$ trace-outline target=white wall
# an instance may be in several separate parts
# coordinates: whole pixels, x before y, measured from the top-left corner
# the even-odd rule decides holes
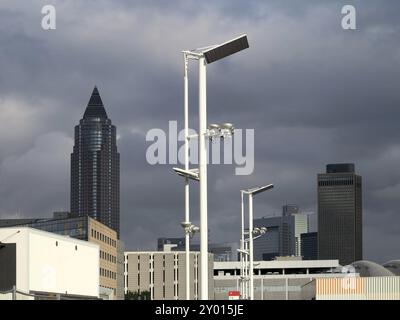
[[[29,283],[28,285],[29,278],[28,265],[29,267],[28,258],[28,236],[29,234],[26,228],[0,228],[0,240],[5,243],[16,243],[16,258],[17,262],[16,269],[16,285],[17,289],[25,292],[29,292]]]
[[[29,228],[6,228],[0,230],[0,238],[21,229],[20,234],[17,234],[5,241],[10,243],[17,242],[17,289],[24,291],[35,291],[59,293],[66,293],[76,295],[94,296],[99,297],[99,246],[92,243]]]

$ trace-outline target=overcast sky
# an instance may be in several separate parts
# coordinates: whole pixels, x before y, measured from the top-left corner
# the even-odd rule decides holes
[[[125,1],[107,0],[45,1],[1,0],[0,6],[0,218],[49,217],[56,210],[69,210],[70,166],[74,127],[82,116],[93,87],[97,85],[109,116],[117,127],[119,151],[121,155],[121,231],[127,249],[155,249],[157,237],[183,235],[179,224],[183,219],[183,181],[172,173],[172,165],[149,165],[144,155],[150,143],[145,140],[146,132],[153,128],[168,129],[168,120],[177,120],[181,130],[183,117],[183,74],[181,50],[219,43],[243,33],[248,33],[250,49],[207,67],[209,122],[233,122],[237,128],[255,129],[255,170],[252,176],[235,176],[235,165],[209,165],[209,214],[210,238],[212,242],[237,241],[239,237],[240,188],[274,182],[275,188],[255,199],[255,217],[278,215],[284,203],[297,203],[304,212],[317,212],[316,174],[324,172],[326,163],[355,162],[357,173],[363,177],[364,258],[379,262],[400,258],[400,89],[400,1],[350,1],[357,8],[357,31],[343,30],[341,26],[341,8],[349,1],[187,1]],[[41,7],[47,4],[53,4],[57,11],[57,30],[45,31],[41,28]],[[191,127],[196,128],[196,84],[197,69],[194,63],[190,65]],[[198,221],[197,186],[193,184],[191,213],[193,221]]]

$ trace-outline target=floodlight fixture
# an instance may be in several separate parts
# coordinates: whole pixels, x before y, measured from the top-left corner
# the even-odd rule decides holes
[[[191,169],[187,170],[175,167],[172,169],[180,176],[197,181],[199,181],[199,178],[198,169]]]
[[[200,228],[194,225],[191,222],[185,221],[181,223],[181,225],[184,229],[185,230],[185,234],[187,234],[191,237],[189,238],[193,238],[194,234],[200,231]]]
[[[266,233],[267,232],[267,228],[263,227],[259,228],[260,227],[257,227],[253,229],[253,236],[255,236],[257,237],[252,239],[254,240],[259,237],[260,237]]]
[[[220,128],[221,133],[221,137],[224,138],[231,137],[234,133],[234,128],[233,124],[229,123],[225,123],[221,124],[221,130]]]
[[[209,126],[208,124],[208,129],[207,134],[210,139],[214,139],[213,138],[220,135],[220,131],[221,129],[219,124],[210,124]]]
[[[238,52],[250,47],[248,41],[246,33],[245,34],[238,37],[218,45],[207,48],[201,53],[203,53],[207,63],[209,64],[224,58]]]
[[[208,125],[207,136],[212,140],[217,137],[219,137],[222,139],[229,137],[231,137],[234,133],[234,128],[233,124],[229,123],[224,123],[220,124],[212,124]]]

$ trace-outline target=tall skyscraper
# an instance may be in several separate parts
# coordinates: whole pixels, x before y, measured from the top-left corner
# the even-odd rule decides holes
[[[83,117],[75,128],[75,142],[71,156],[71,214],[74,216],[83,216],[87,215],[99,221],[117,232],[119,239],[120,227],[119,225],[120,221],[120,175],[119,154],[117,150],[116,139],[116,128],[108,117],[97,88],[96,86],[93,91]]]
[[[354,164],[327,164],[326,173],[318,174],[318,255],[319,259],[339,259],[340,264],[346,265],[358,260],[362,259],[362,177],[356,174]]]

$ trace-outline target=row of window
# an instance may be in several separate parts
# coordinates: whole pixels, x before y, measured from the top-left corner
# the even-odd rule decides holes
[[[176,285],[177,282],[179,282],[179,274],[178,269],[174,269],[174,295],[175,297],[179,296],[179,285]],[[194,277],[193,281],[194,287],[194,291],[197,292],[198,290],[199,268],[195,267],[194,266],[193,273]],[[166,279],[165,270],[163,270],[163,275],[161,279],[160,278],[162,284],[163,290],[163,299],[167,298],[166,297]],[[155,284],[154,274],[153,272],[149,272],[149,277],[142,285],[146,286],[151,284]],[[137,276],[137,288],[141,288],[141,282],[140,273],[138,273]],[[125,275],[125,282],[126,286],[130,287],[129,279],[129,275]],[[151,293],[153,294],[152,299],[154,299],[154,291]]]
[[[116,240],[114,240],[107,236],[93,229],[91,229],[91,233],[92,237],[105,243],[106,243],[111,246],[116,247]]]
[[[116,263],[116,257],[106,252],[100,250],[100,258],[107,261],[114,263]]]
[[[354,183],[352,179],[342,179],[340,180],[335,180],[319,181],[318,185],[321,186],[340,186],[349,185],[353,185],[353,183]]]
[[[106,269],[100,268],[100,276],[105,277],[112,279],[116,279],[116,273]]]

